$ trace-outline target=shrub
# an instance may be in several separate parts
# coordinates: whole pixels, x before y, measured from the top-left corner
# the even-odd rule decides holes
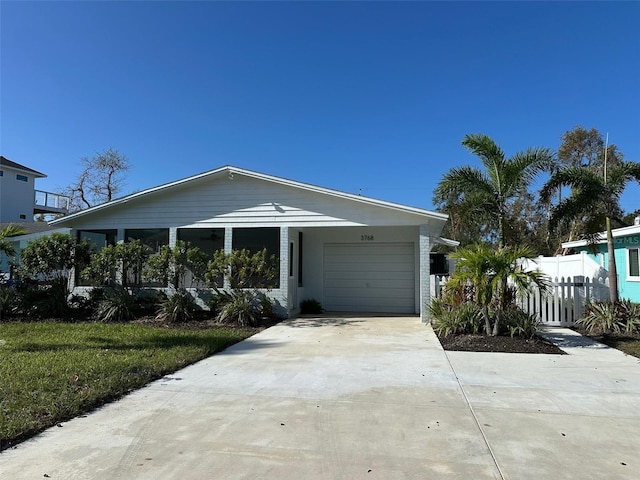
[[[106,294],[104,298],[99,303],[96,312],[96,319],[103,322],[122,322],[134,319],[137,305],[136,299],[125,290],[124,289],[114,290]]]
[[[68,292],[65,278],[56,278],[47,285],[40,285],[29,282],[22,284],[18,290],[18,296],[16,310],[25,315],[40,319],[51,318],[61,318],[69,315],[70,309],[67,303],[67,298]]]
[[[274,304],[273,300],[267,295],[264,293],[260,292],[256,294],[259,296],[259,309],[262,320],[273,320],[277,317],[275,313]]]
[[[0,285],[0,319],[4,316],[12,313],[16,307],[18,298],[16,293],[13,289],[3,285]]]
[[[218,315],[226,297],[226,294],[223,292],[218,292],[210,296],[207,301],[207,305],[209,309],[210,315],[217,318]]]
[[[521,309],[516,307],[510,307],[502,311],[501,323],[502,327],[511,337],[518,336],[529,338],[533,338],[536,334],[540,326],[541,322],[536,314],[529,314]]]
[[[258,299],[254,291],[248,290],[235,290],[230,293],[222,292],[219,295],[219,307],[217,316],[217,320],[224,323],[236,323],[241,326],[257,326],[261,318],[260,299]]]
[[[439,299],[434,299],[429,306],[429,310],[432,320],[433,327],[435,332],[440,335],[446,336],[454,334],[477,334],[484,328],[481,307],[471,302],[466,302],[454,307]]]
[[[300,314],[320,314],[324,312],[320,302],[314,299],[304,299],[300,304]]]
[[[161,302],[157,314],[157,318],[163,320],[167,320],[171,322],[184,322],[193,319],[194,317],[200,309],[192,295],[185,290],[180,290],[178,291]]]
[[[596,302],[592,303],[586,307],[583,317],[576,322],[577,325],[583,327],[589,334],[619,333],[623,332],[630,333],[640,329],[640,305],[631,302],[626,300],[617,303],[603,302]]]

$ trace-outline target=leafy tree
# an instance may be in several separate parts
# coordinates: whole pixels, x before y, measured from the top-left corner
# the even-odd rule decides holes
[[[534,259],[535,253],[527,246],[505,247],[498,250],[483,244],[478,244],[465,247],[452,254],[453,258],[459,259],[454,272],[447,284],[447,288],[456,289],[463,287],[470,283],[474,288],[474,302],[481,307],[482,315],[485,321],[485,334],[494,336],[498,335],[502,313],[507,306],[508,302],[507,279],[511,281],[517,292],[521,293],[528,292],[535,285],[544,291],[547,287],[547,280],[540,271],[525,271],[520,264],[522,259]],[[493,324],[488,309],[495,304],[495,312]]]
[[[204,280],[207,266],[208,256],[197,247],[193,246],[188,242],[178,240],[173,248],[167,245],[163,245],[158,253],[150,257],[145,267],[143,275],[147,280],[155,281],[164,285],[169,285],[176,290],[184,286],[187,271],[191,272],[192,276],[192,283],[199,281]]]
[[[593,243],[599,239],[599,234],[604,228],[606,232],[608,249],[608,271],[610,295],[610,302],[617,302],[619,298],[617,273],[612,232],[612,213],[619,210],[619,199],[628,183],[632,181],[640,182],[640,163],[620,161],[614,167],[606,169],[606,177],[586,166],[570,167],[555,172],[541,190],[541,200],[548,202],[555,191],[563,187],[571,187],[571,194],[552,208],[549,222],[552,229],[573,222],[578,221],[584,226],[585,238]]]
[[[498,145],[488,136],[480,134],[466,135],[462,143],[468,150],[480,158],[485,171],[469,166],[454,168],[446,173],[439,183],[434,193],[434,203],[438,205],[461,225],[470,224],[480,225],[480,231],[484,231],[490,240],[496,239],[500,248],[507,245],[508,218],[509,206],[522,190],[527,187],[538,173],[549,167],[553,160],[553,153],[545,148],[531,148],[507,158]]]
[[[50,235],[40,237],[28,243],[21,253],[21,263],[23,271],[28,275],[35,276],[40,276],[47,280],[64,279],[68,280],[72,270],[78,262],[87,262],[90,254],[90,246],[86,241],[78,242],[70,235],[55,232]]]
[[[122,265],[122,286],[126,289],[132,288],[137,291],[142,287],[143,277],[143,273],[146,263],[150,257],[149,248],[143,244],[139,239],[118,244],[117,247],[118,257]]]
[[[116,276],[120,266],[119,254],[117,245],[107,245],[98,252],[91,253],[89,265],[84,268],[81,273],[82,277],[100,286],[115,286],[116,282]]]
[[[636,209],[636,210],[627,213],[623,216],[622,221],[622,226],[631,226],[635,225],[636,218],[640,217],[640,209]]]
[[[98,285],[103,286],[114,287],[117,283],[118,273],[121,273],[121,286],[127,290],[131,288],[138,289],[142,286],[142,270],[149,256],[148,248],[141,241],[136,239],[130,242],[121,243],[114,245],[107,245],[99,251],[91,254],[89,265],[82,270],[82,276],[94,282]]]
[[[89,261],[90,247],[87,241],[78,242],[69,234],[52,233],[48,236],[44,236],[28,243],[21,253],[21,274],[46,280],[50,285],[44,287],[28,288],[20,293],[24,311],[31,315],[44,318],[51,316],[61,317],[67,314],[69,310],[67,301],[69,280],[71,273],[76,266],[85,264]]]
[[[219,288],[223,286],[223,279],[226,279],[231,289],[235,290],[247,288],[268,288],[273,286],[278,274],[277,259],[272,255],[269,259],[266,248],[253,254],[247,249],[234,250],[229,253],[220,250],[214,253],[213,259],[209,263],[206,275],[207,283],[214,288]]]
[[[577,126],[572,130],[568,131],[563,134],[561,138],[562,142],[558,150],[557,160],[560,167],[584,167],[602,175],[604,170],[604,160],[605,142],[600,132],[595,127],[588,130],[581,126]],[[610,167],[618,166],[622,160],[622,155],[616,146],[612,144],[607,146],[607,162]]]
[[[125,174],[130,170],[130,163],[127,157],[111,147],[91,157],[81,157],[82,170],[76,181],[71,186],[67,187],[67,192],[71,198],[71,210],[77,211],[110,201],[121,191]]]
[[[624,157],[615,145],[605,145],[605,141],[601,133],[595,127],[588,130],[581,126],[577,126],[572,130],[565,132],[561,138],[562,142],[558,150],[558,161],[552,173],[568,168],[584,168],[603,178],[605,174],[605,152],[608,168],[614,168],[621,165]],[[571,221],[556,225],[555,230],[559,237],[571,241],[589,234],[589,226],[580,218],[576,218]],[[623,213],[618,203],[602,202],[592,202],[591,209],[596,211],[593,216],[605,217],[609,215],[617,226],[625,225],[622,220]],[[561,203],[563,194],[562,187],[556,189],[557,203]],[[558,243],[558,252],[560,247]]]

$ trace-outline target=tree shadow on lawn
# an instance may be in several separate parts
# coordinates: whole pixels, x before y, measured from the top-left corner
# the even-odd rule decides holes
[[[39,352],[73,350],[118,350],[122,351],[131,350],[166,349],[185,347],[193,347],[204,348],[217,352],[243,341],[232,335],[223,335],[213,338],[209,338],[194,334],[184,334],[175,336],[151,335],[140,339],[120,341],[109,337],[93,336],[87,337],[85,342],[79,343],[40,343],[34,342],[24,343],[13,350],[17,352]],[[270,345],[253,342],[251,349],[268,347]]]

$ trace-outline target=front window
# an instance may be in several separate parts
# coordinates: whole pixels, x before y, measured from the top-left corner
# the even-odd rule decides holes
[[[169,229],[127,229],[125,232],[125,241],[130,242],[128,241],[138,240],[148,248],[151,254],[158,253],[163,245],[169,245]]]
[[[261,288],[279,288],[279,266],[280,228],[276,227],[266,227],[264,228],[237,228],[233,229],[232,240],[232,249],[237,250],[245,249],[253,254],[266,249],[266,255],[268,259],[273,258],[275,267],[277,271],[276,277],[272,284],[267,285],[263,282],[257,281],[257,286]]]
[[[639,253],[639,249],[628,249],[628,279],[640,280],[640,263],[639,261],[640,257]]]
[[[151,255],[159,253],[163,245],[169,245],[169,229],[125,229],[125,241],[130,242],[138,239],[142,244],[146,246]],[[126,271],[124,274],[128,283],[132,285],[140,285],[147,287],[163,287],[167,286],[157,282],[142,282],[141,271]]]
[[[79,230],[77,234],[77,238],[79,242],[86,241],[89,243],[92,253],[98,253],[105,247],[109,245],[115,245],[116,243],[117,230],[113,229],[109,230]],[[82,270],[87,265],[79,265],[76,271],[76,275],[77,285],[84,286],[94,285],[95,283],[86,278],[81,275]]]
[[[212,229],[206,228],[180,228],[177,232],[177,240],[188,242],[191,247],[197,247],[208,256],[209,259],[212,259],[214,252],[220,250],[224,250],[224,244],[225,232],[224,228],[216,228]],[[188,270],[183,283],[188,286],[199,286],[193,280],[193,274]],[[220,277],[215,283],[221,285],[223,281]]]

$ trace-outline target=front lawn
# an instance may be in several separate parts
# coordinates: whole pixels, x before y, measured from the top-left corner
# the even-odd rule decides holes
[[[259,329],[245,328],[211,328],[207,329],[169,328],[140,324],[72,323],[45,322],[22,323],[0,323],[0,451],[42,430],[91,410],[165,375],[213,354],[256,333]]]

